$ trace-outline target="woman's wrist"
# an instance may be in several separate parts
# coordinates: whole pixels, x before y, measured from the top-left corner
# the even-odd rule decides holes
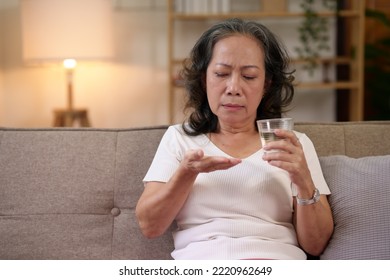
[[[320,193],[318,189],[316,187],[311,197],[309,198],[301,198],[298,193],[296,197],[297,200],[297,204],[302,206],[314,204],[319,201],[320,197]]]

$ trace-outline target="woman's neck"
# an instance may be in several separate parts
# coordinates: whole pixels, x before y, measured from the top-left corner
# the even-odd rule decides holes
[[[218,132],[209,134],[209,138],[211,142],[227,154],[233,157],[240,158],[245,158],[252,154],[256,152],[261,148],[261,144],[258,132],[257,131],[254,126],[250,127],[249,126],[245,127],[236,128],[228,126],[220,126]]]

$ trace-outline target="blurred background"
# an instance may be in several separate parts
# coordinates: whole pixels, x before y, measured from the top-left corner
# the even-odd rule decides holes
[[[181,122],[184,116],[181,109],[185,97],[178,72],[181,63],[200,34],[213,23],[228,17],[236,16],[261,21],[277,34],[286,46],[293,61],[292,66],[296,71],[297,90],[295,100],[288,115],[299,121],[345,121],[390,119],[389,45],[390,31],[389,25],[390,3],[385,0],[348,0],[342,1],[320,0],[97,0],[0,0],[0,126],[11,127],[90,126],[100,128],[121,128],[160,125]],[[62,61],[67,58],[76,59],[75,67],[64,68]]]

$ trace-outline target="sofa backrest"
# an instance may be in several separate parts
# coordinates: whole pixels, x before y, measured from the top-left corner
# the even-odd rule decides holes
[[[295,130],[306,133],[313,142],[319,156],[344,155],[355,158],[390,154],[390,121],[367,121],[365,122],[343,122],[321,123],[298,123],[294,126]]]
[[[163,237],[153,240],[145,239],[141,234],[134,215],[135,206],[143,188],[142,179],[151,161],[160,139],[166,128],[157,128],[112,130],[106,129],[0,129],[0,259],[169,259],[173,245],[170,233]]]
[[[39,129],[22,129],[0,128],[0,259],[169,259],[173,245],[170,231],[158,239],[149,240],[142,236],[134,215],[135,206],[143,189],[142,180],[150,164],[166,126],[125,129],[97,129],[89,128],[71,129],[61,128]],[[294,129],[306,133],[313,141],[320,156],[338,154],[343,154],[355,157],[370,155],[390,154],[390,121],[370,123],[335,123],[329,124],[297,123]]]

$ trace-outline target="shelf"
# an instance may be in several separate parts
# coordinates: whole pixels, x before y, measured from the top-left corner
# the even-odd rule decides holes
[[[172,13],[170,16],[171,19],[180,20],[219,20],[237,17],[238,18],[256,19],[265,18],[292,18],[303,17],[306,15],[301,12],[291,12],[286,11],[282,12],[234,12],[226,14],[217,14],[207,13],[209,14]],[[324,12],[318,13],[319,16],[324,17],[336,17],[334,16],[343,17],[360,17],[359,11],[349,11],[340,11],[336,14],[335,12]]]
[[[348,57],[321,57],[323,58],[318,58],[314,59],[315,62],[319,64],[325,64],[325,63],[338,65],[349,64],[353,63],[354,62],[354,58]],[[308,61],[304,59],[296,58],[292,58],[291,61],[292,64],[301,64],[308,63]]]
[[[323,58],[318,58],[314,60],[315,62],[320,64],[323,63],[327,63],[339,65],[345,64],[349,64],[354,62],[354,58],[348,57],[321,57]],[[308,61],[304,59],[296,58],[291,58],[291,63],[294,64],[299,64],[308,63]],[[176,58],[171,60],[172,64],[177,65],[179,65],[183,63],[185,58],[180,58],[182,59]]]
[[[360,83],[347,81],[343,82],[339,81],[337,82],[329,82],[325,83],[319,82],[301,82],[303,83],[298,82],[295,84],[295,88],[298,89],[311,89],[315,90],[334,89],[357,89],[359,88],[359,84]],[[183,88],[184,88],[183,85],[180,80],[172,80],[171,82],[172,86],[178,89]]]
[[[340,82],[329,82],[325,83],[317,82],[311,82],[297,83],[295,87],[298,89],[311,89],[315,90],[328,89],[358,89],[360,85],[356,82],[352,82],[348,81],[342,82],[338,81]]]

